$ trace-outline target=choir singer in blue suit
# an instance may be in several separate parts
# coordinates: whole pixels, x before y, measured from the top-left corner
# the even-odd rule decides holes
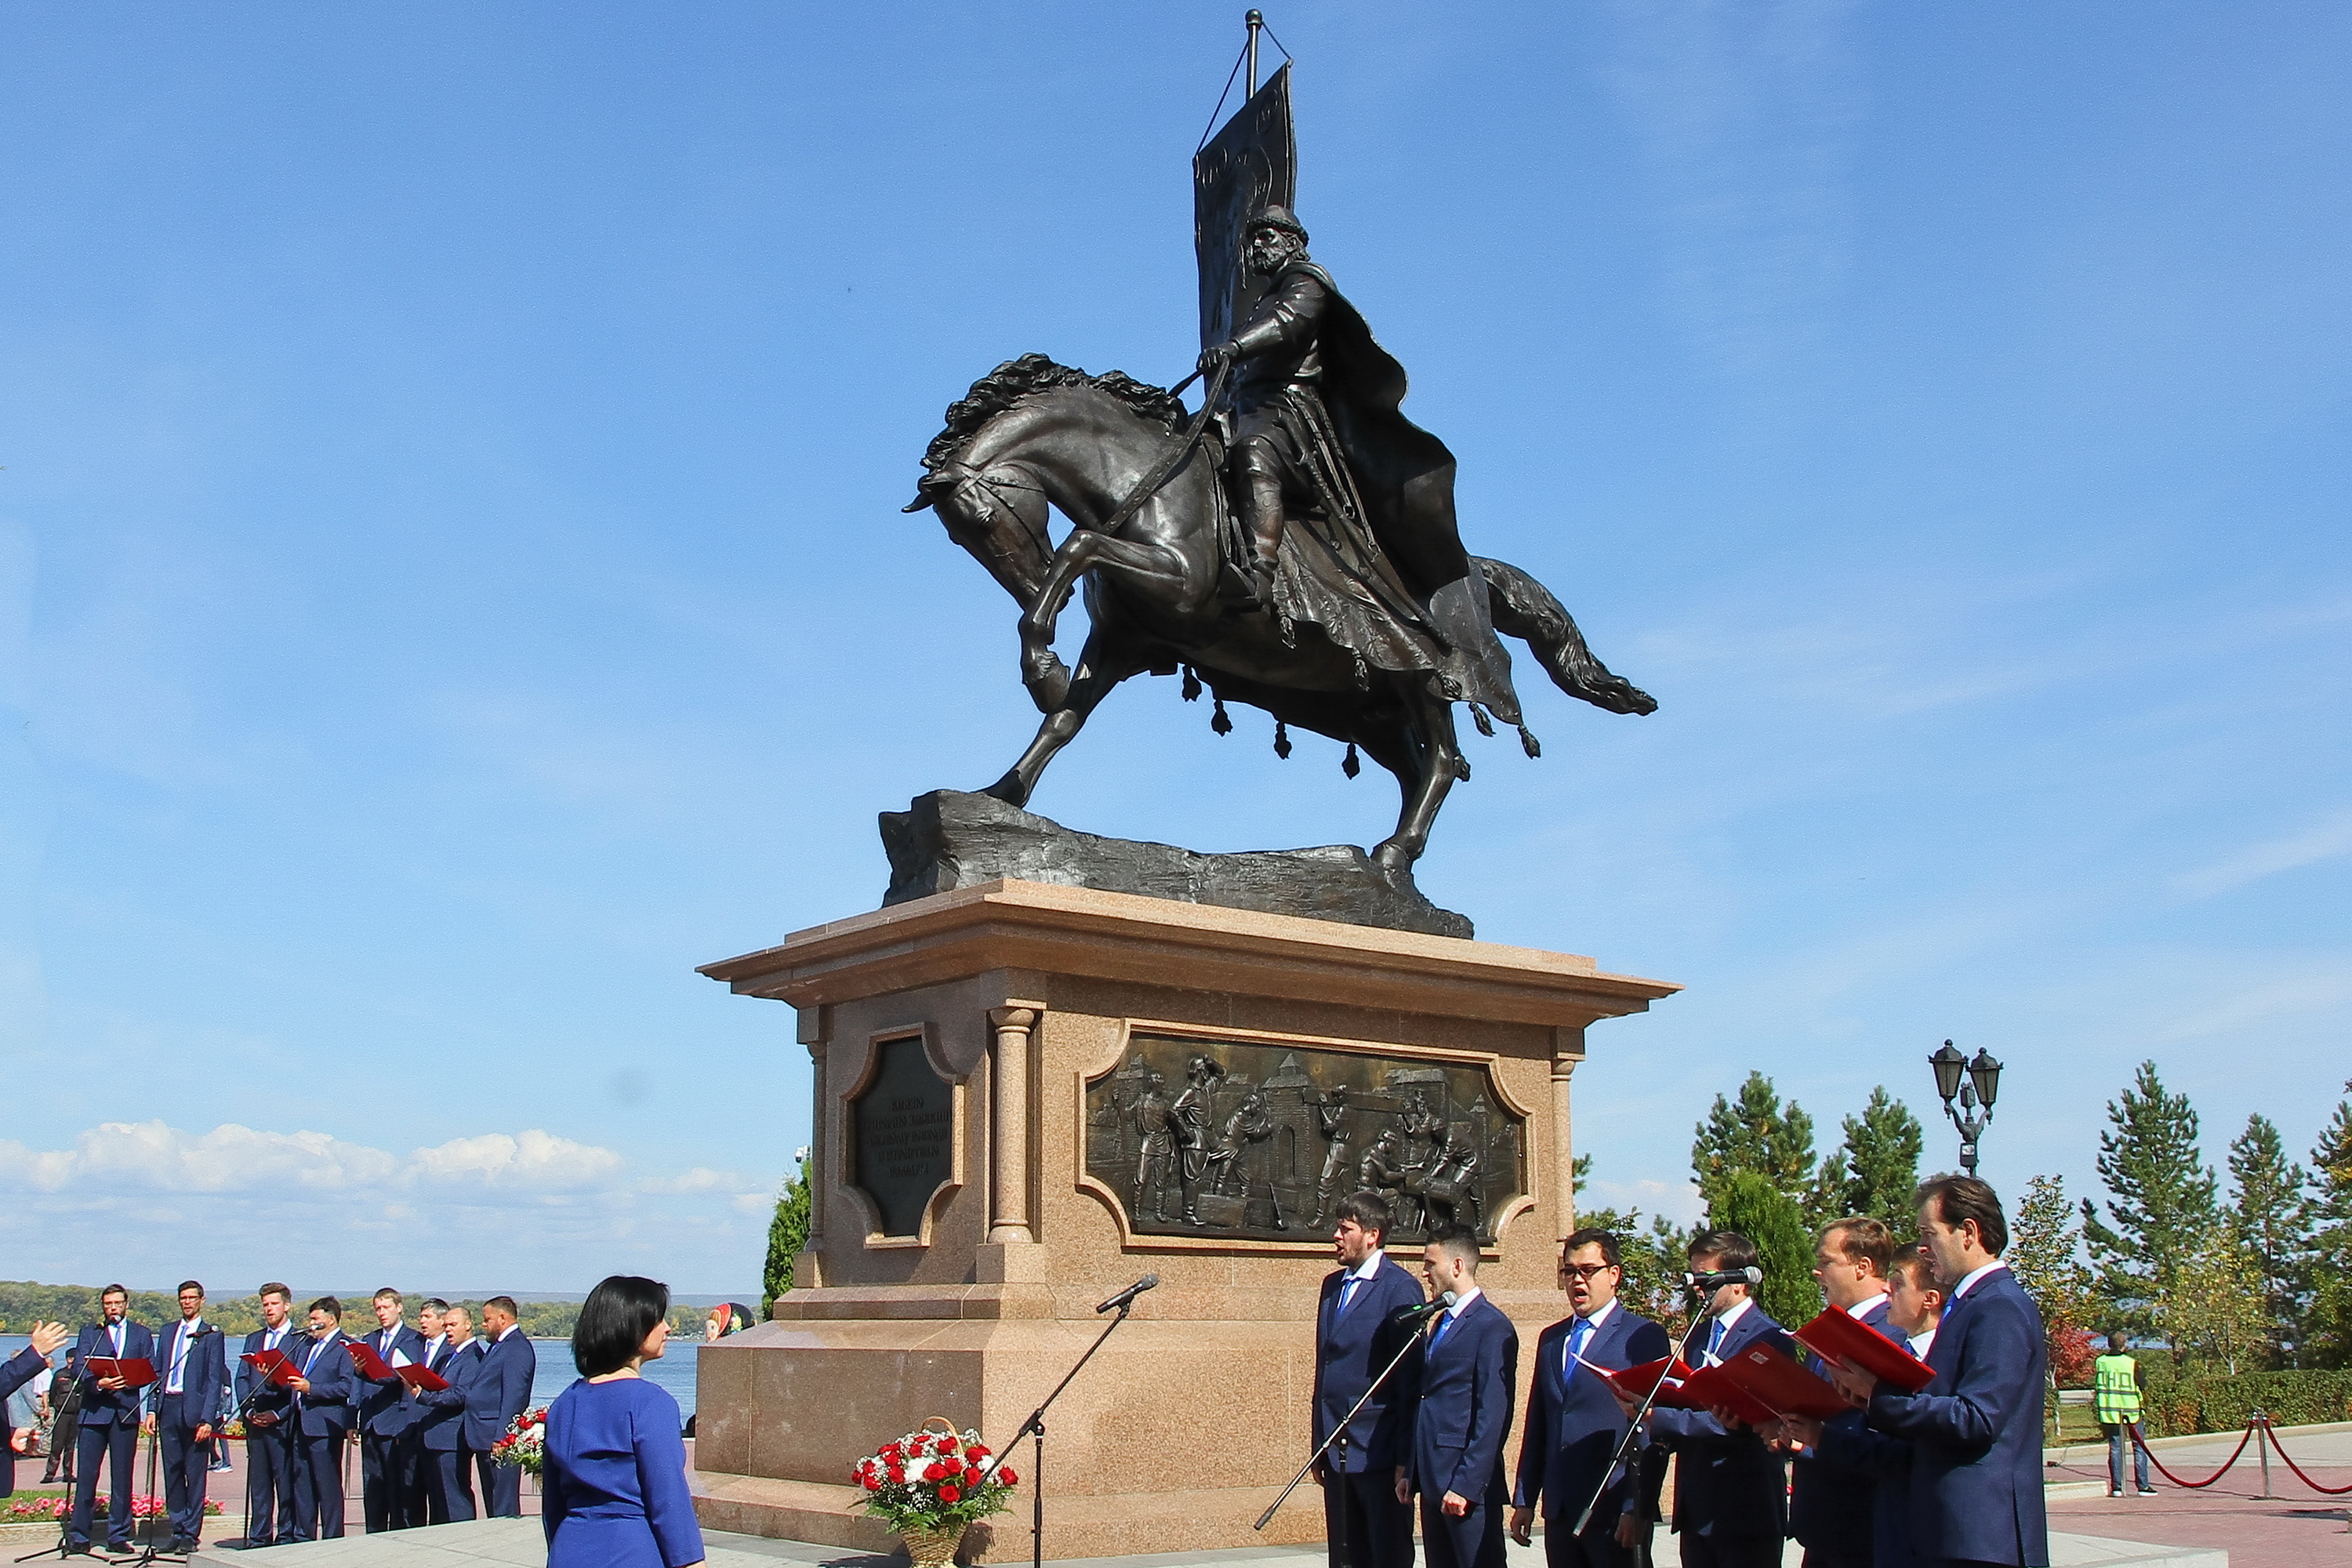
[[[1523,1544],[1530,1543],[1534,1514],[1540,1505],[1545,1525],[1548,1568],[1634,1568],[1650,1534],[1649,1502],[1640,1480],[1637,1447],[1622,1467],[1612,1463],[1630,1423],[1609,1384],[1581,1363],[1618,1371],[1669,1357],[1673,1344],[1664,1327],[1633,1314],[1616,1298],[1623,1275],[1619,1238],[1606,1230],[1586,1228],[1574,1232],[1565,1241],[1559,1270],[1572,1314],[1539,1335],[1514,1493],[1510,1532]],[[1582,1535],[1575,1533],[1576,1522],[1599,1495]]]
[[[225,1336],[201,1318],[206,1293],[199,1281],[188,1280],[180,1284],[176,1299],[183,1317],[159,1335],[157,1394],[147,1429],[159,1445],[172,1536],[169,1553],[190,1555],[199,1544],[212,1458],[226,1416],[229,1382]]]
[[[2000,1258],[2009,1240],[2005,1218],[1992,1188],[1971,1176],[1940,1175],[1921,1185],[1917,1196],[1921,1238],[1948,1294],[1946,1312],[1927,1358],[1936,1377],[1921,1393],[1908,1394],[1849,1371],[1845,1379],[1854,1393],[1867,1394],[1867,1425],[1910,1445],[1910,1521],[1916,1561],[1944,1565],[1998,1564],[2010,1568],[2046,1568],[2049,1559],[2042,1458],[2046,1342],[2039,1310]]]
[[[517,1305],[511,1297],[499,1296],[483,1303],[483,1359],[466,1385],[463,1442],[474,1452],[479,1471],[483,1514],[487,1517],[520,1517],[520,1468],[497,1464],[490,1457],[491,1447],[505,1434],[515,1417],[528,1409],[536,1369],[535,1349],[519,1326]]]
[[[127,1387],[120,1377],[99,1377],[83,1371],[75,1501],[67,1534],[68,1550],[84,1552],[89,1549],[101,1455],[108,1460],[110,1491],[108,1547],[115,1552],[129,1552],[133,1489],[133,1460],[140,1421],[145,1413],[145,1391]],[[90,1357],[154,1360],[155,1347],[151,1330],[127,1319],[127,1289],[117,1283],[100,1292],[101,1323],[83,1328],[77,1345],[76,1366],[87,1370]]]
[[[1339,1202],[1333,1240],[1338,1268],[1323,1280],[1318,1310],[1312,1438],[1317,1448],[1326,1443],[1393,1358],[1409,1347],[1412,1329],[1391,1321],[1393,1313],[1423,1305],[1423,1290],[1409,1271],[1386,1258],[1382,1248],[1392,1214],[1379,1194],[1361,1191]],[[1344,1439],[1317,1468],[1316,1479],[1323,1488],[1330,1568],[1409,1568],[1413,1560],[1411,1508],[1396,1496],[1393,1477],[1403,1458],[1402,1438],[1411,1420],[1412,1403],[1407,1369],[1402,1366],[1349,1425]]]
[[[1486,1298],[1475,1282],[1480,1257],[1475,1235],[1465,1226],[1439,1228],[1424,1248],[1423,1271],[1433,1291],[1451,1304],[1434,1317],[1419,1357],[1412,1435],[1405,1465],[1398,1473],[1398,1497],[1403,1502],[1417,1491],[1422,1499],[1422,1528],[1428,1568],[1505,1568],[1505,1514],[1509,1496],[1503,1454],[1512,1419],[1517,1339],[1510,1318]]]
[[[337,1297],[321,1297],[308,1308],[309,1340],[289,1352],[300,1373],[290,1384],[296,1395],[291,1417],[295,1459],[296,1536],[304,1540],[339,1539],[344,1534],[344,1491],[340,1457],[352,1425],[356,1391],[365,1386],[355,1378],[344,1335],[341,1332],[341,1303]]]

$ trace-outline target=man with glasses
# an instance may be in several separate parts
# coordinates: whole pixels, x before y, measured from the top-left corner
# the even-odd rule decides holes
[[[199,1281],[186,1280],[178,1288],[177,1301],[183,1317],[163,1332],[158,1352],[159,1394],[145,1425],[150,1436],[159,1443],[172,1537],[168,1552],[174,1555],[191,1554],[198,1545],[205,1504],[211,1459],[228,1391],[225,1341],[220,1331],[201,1320],[206,1293]]]
[[[1550,1568],[1635,1568],[1651,1535],[1650,1503],[1639,1479],[1638,1447],[1622,1467],[1612,1463],[1629,1423],[1611,1387],[1592,1368],[1620,1371],[1670,1356],[1673,1342],[1663,1326],[1634,1314],[1617,1299],[1623,1279],[1621,1243],[1606,1229],[1576,1230],[1564,1243],[1559,1272],[1571,1313],[1539,1335],[1514,1492],[1509,1531],[1521,1545],[1531,1544],[1532,1521],[1539,1506],[1546,1524],[1546,1556]],[[1580,1536],[1574,1525],[1598,1494],[1589,1522]]]

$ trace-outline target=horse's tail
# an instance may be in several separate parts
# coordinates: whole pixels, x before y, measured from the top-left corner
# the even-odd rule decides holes
[[[1524,640],[1560,690],[1603,709],[1619,713],[1649,714],[1658,707],[1654,698],[1608,669],[1591,651],[1579,627],[1555,596],[1535,578],[1507,563],[1487,558],[1471,557],[1489,588],[1490,619],[1497,631]]]

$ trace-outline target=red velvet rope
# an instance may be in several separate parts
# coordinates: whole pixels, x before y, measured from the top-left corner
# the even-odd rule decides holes
[[[2270,1429],[2269,1440],[2272,1446],[2294,1474],[2314,1490],[2326,1495],[2345,1495],[2352,1492],[2352,1484],[2333,1488],[2321,1485],[2305,1474],[2286,1453],[2279,1443],[2274,1426]],[[2265,1417],[2264,1426],[2271,1426]]]
[[[2137,1422],[2128,1426],[2134,1443],[2142,1456],[2146,1457],[2165,1478],[2175,1485],[2189,1489],[2200,1489],[2214,1485],[2231,1469],[2252,1439],[2255,1424],[2251,1418],[2237,1448],[2211,1476],[2201,1481],[2186,1480],[2173,1474],[2154,1454],[2142,1437]]]

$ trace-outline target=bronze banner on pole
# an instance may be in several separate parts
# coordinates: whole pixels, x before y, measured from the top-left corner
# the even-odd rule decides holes
[[[1244,266],[1244,225],[1251,215],[1268,204],[1295,207],[1295,147],[1289,95],[1289,67],[1286,62],[1195,155],[1193,166],[1202,348],[1226,341],[1255,302],[1261,287]]]

